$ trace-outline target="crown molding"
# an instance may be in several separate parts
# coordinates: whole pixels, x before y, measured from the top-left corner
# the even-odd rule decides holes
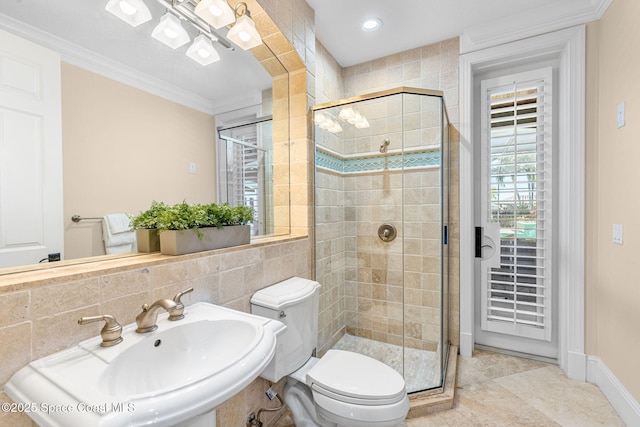
[[[550,32],[583,24],[600,19],[604,14],[613,0],[592,0],[587,4],[582,0],[570,0],[568,1],[556,2],[539,11],[526,10],[518,14],[511,15],[506,19],[498,19],[468,28],[462,34],[460,40],[460,53],[463,54]]]
[[[212,115],[220,112],[232,110],[250,103],[260,103],[261,97],[260,93],[253,94],[242,100],[236,99],[222,103],[216,103],[209,99],[197,95],[148,74],[143,73],[124,64],[113,60],[10,17],[0,14],[0,28],[57,52],[61,55],[63,61],[100,75],[198,111]]]

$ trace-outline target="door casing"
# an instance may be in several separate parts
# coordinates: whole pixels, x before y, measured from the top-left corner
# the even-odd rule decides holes
[[[571,379],[586,380],[586,356],[584,352],[584,216],[585,194],[585,25],[578,26],[461,55],[460,65],[460,257],[460,350],[462,355],[471,356],[474,348],[474,294],[475,290],[474,269],[474,164],[474,148],[477,134],[475,130],[479,117],[476,101],[480,75],[493,68],[511,67],[543,57],[555,56],[559,62],[559,90],[558,137],[563,143],[559,146],[558,201],[558,248],[557,255],[559,296],[558,301],[558,364]]]

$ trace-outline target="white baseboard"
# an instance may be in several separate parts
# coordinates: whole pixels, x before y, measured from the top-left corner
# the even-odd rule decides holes
[[[627,390],[624,386],[607,367],[602,360],[595,356],[587,356],[587,381],[598,386],[603,393],[607,398],[625,424],[629,426],[640,426],[640,405]]]
[[[460,355],[467,357],[471,357],[473,352],[474,346],[474,338],[472,334],[468,333],[464,333],[460,332]]]
[[[562,367],[569,378],[581,381],[586,381],[587,371],[587,356],[583,353],[568,351],[568,362],[566,368]]]

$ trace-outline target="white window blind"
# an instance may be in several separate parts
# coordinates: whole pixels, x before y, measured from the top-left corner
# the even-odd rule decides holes
[[[489,222],[500,223],[499,267],[487,268],[486,277],[483,281],[482,326],[486,330],[551,341],[552,275],[551,264],[552,232],[552,72],[550,68],[484,81],[482,91],[485,97],[482,114],[485,119],[483,130],[483,146],[486,162],[483,166],[486,217]]]

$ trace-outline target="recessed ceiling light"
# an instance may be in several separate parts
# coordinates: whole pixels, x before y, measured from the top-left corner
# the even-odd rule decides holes
[[[382,20],[378,18],[370,18],[368,19],[364,20],[361,26],[362,30],[367,31],[375,31],[381,28],[382,26]]]

